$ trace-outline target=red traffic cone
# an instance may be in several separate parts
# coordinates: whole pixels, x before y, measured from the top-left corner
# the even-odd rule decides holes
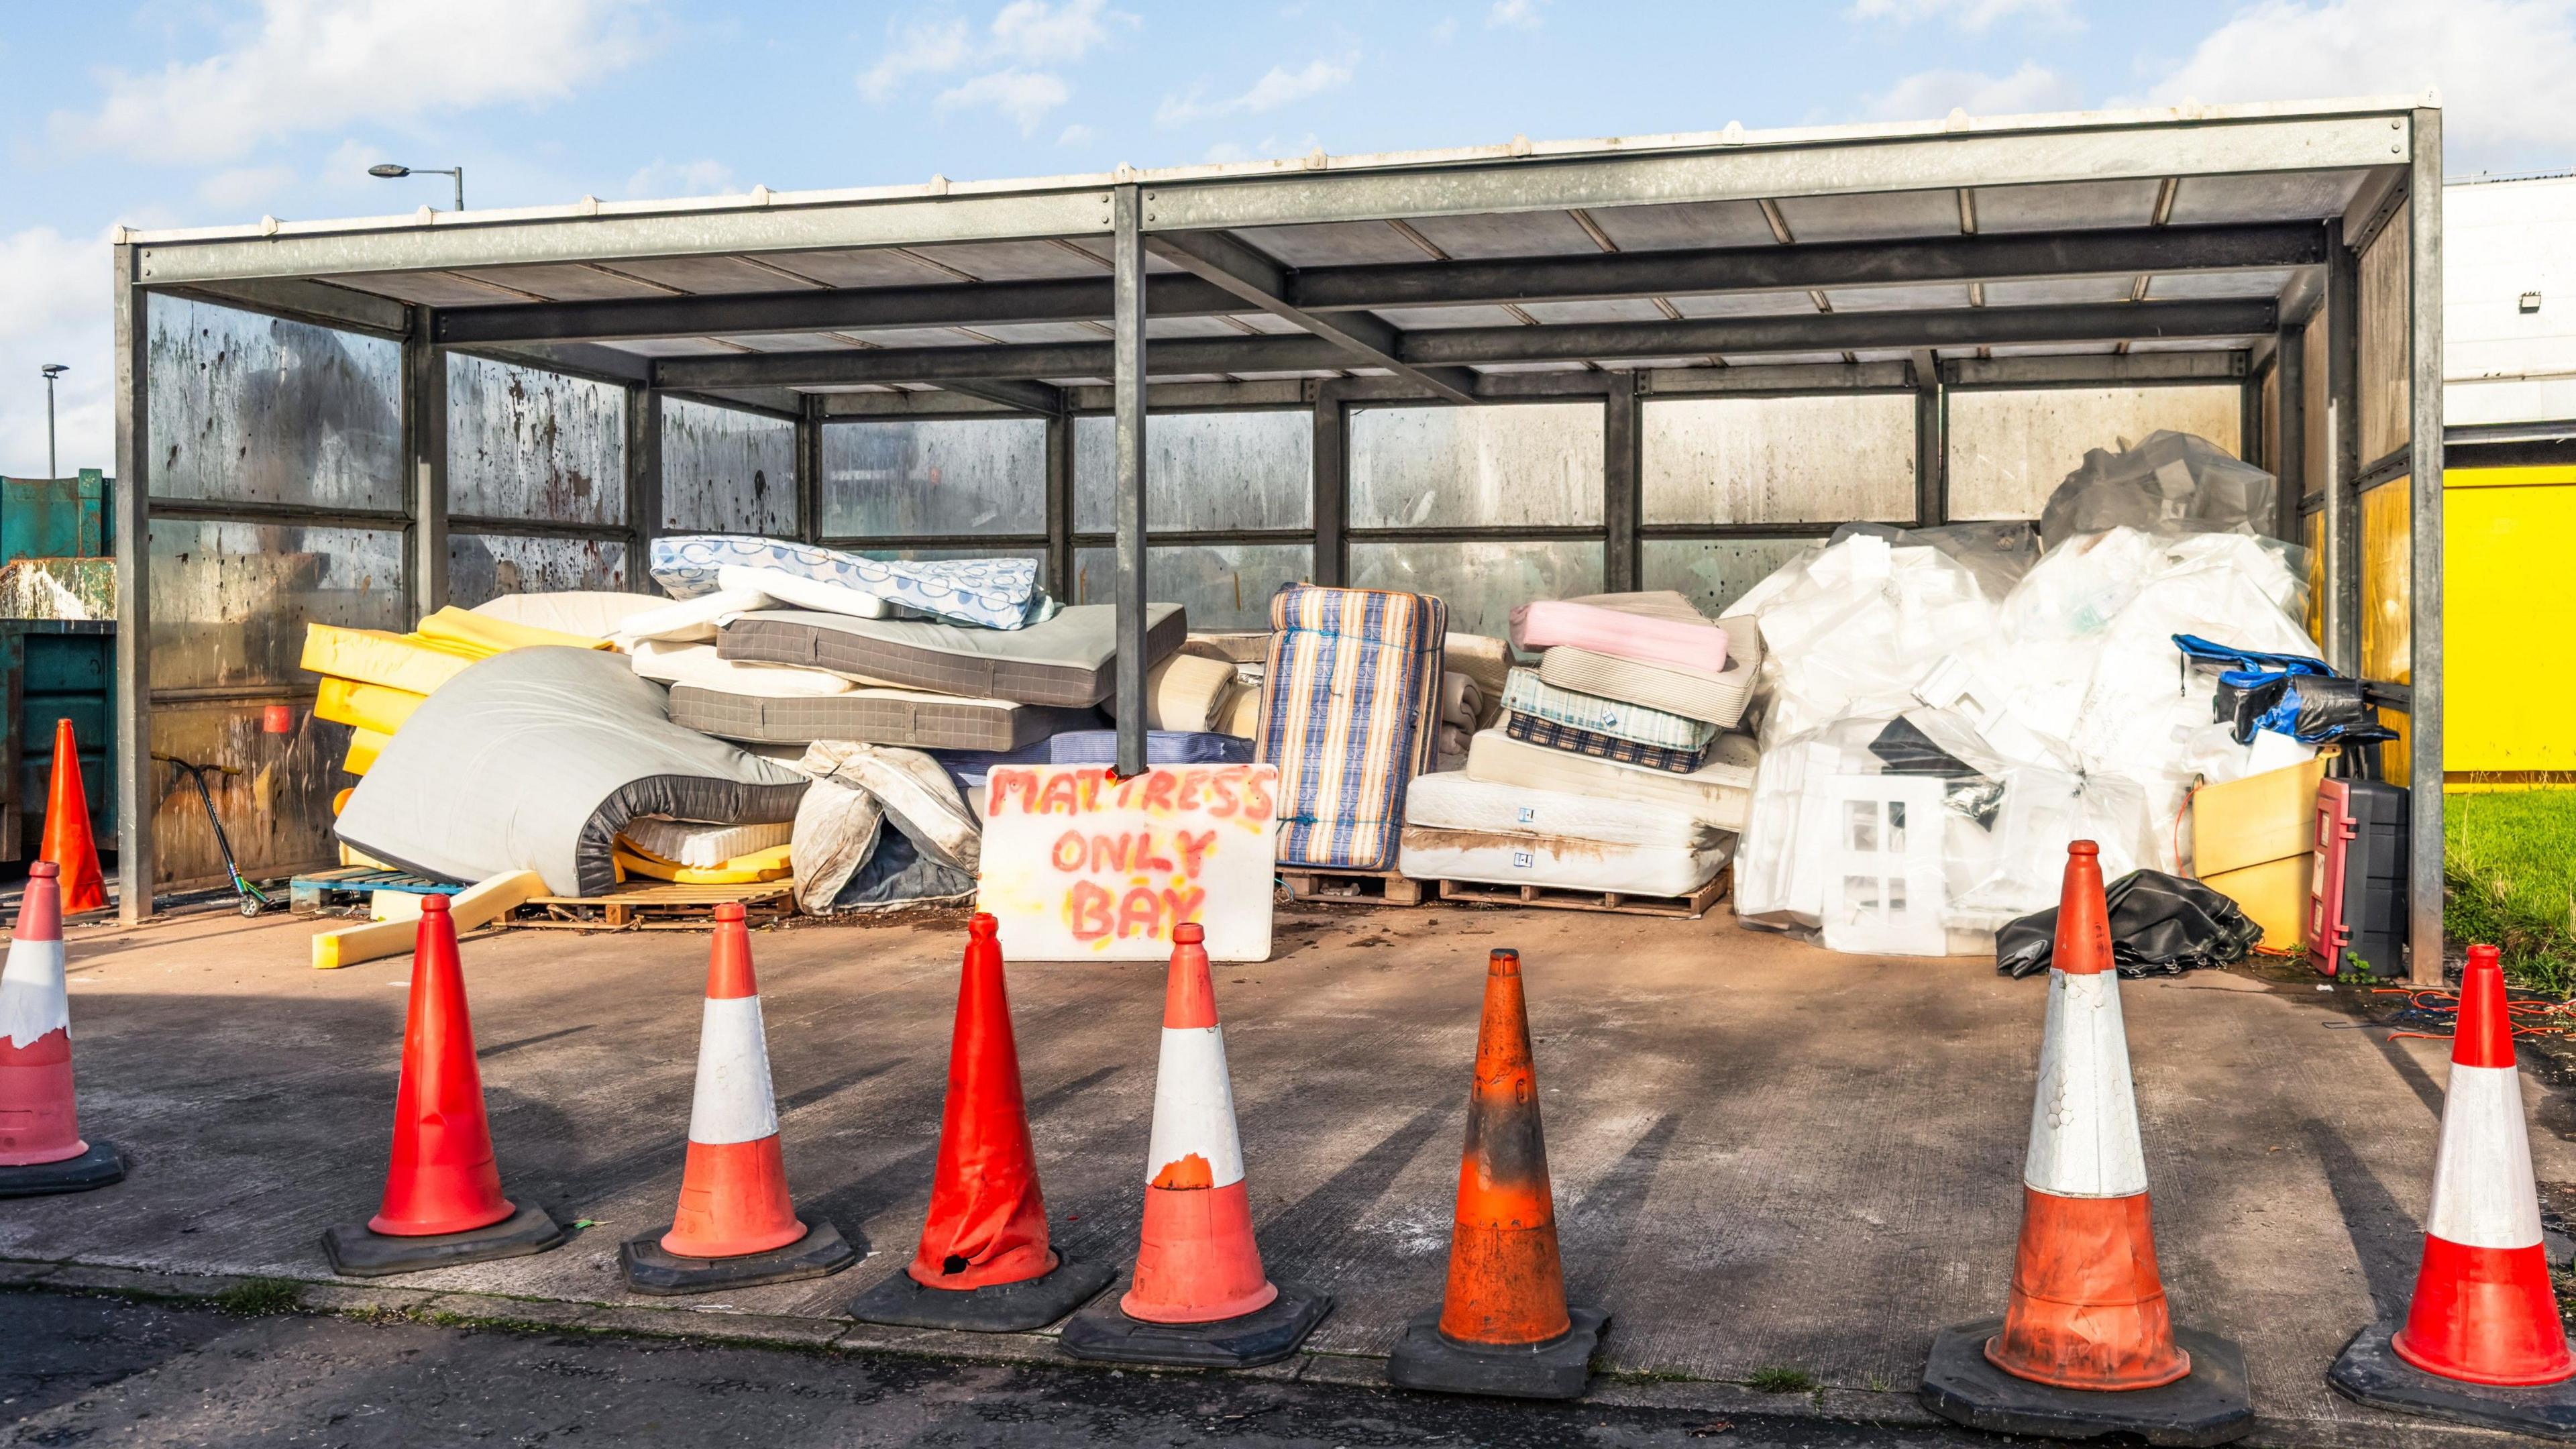
[[[1936,1341],[1920,1395],[1928,1407],[1957,1422],[1996,1432],[2069,1436],[2126,1430],[2160,1443],[2218,1444],[2243,1435],[2253,1424],[2241,1348],[2213,1335],[2176,1330],[2170,1321],[2155,1251],[2147,1186],[2097,848],[2090,840],[2070,845],[2051,964],[2046,1020],[2024,1178],[2024,1215],[2006,1317],[1946,1330]]]
[[[1224,1048],[1200,924],[1176,926],[1167,986],[1141,1243],[1130,1289],[1117,1304],[1084,1311],[1068,1321],[1060,1340],[1065,1351],[1079,1358],[1203,1367],[1245,1367],[1275,1361],[1292,1353],[1332,1306],[1330,1296],[1274,1285],[1265,1275],[1254,1236]]]
[[[1026,1113],[995,917],[978,912],[970,923],[951,1047],[948,1088],[932,1195],[923,1235],[913,1263],[855,1300],[849,1312],[860,1321],[993,1332],[1029,1331],[1053,1322],[1098,1293],[1115,1274],[1107,1264],[1071,1262],[1052,1249]]]
[[[106,908],[109,903],[91,826],[73,723],[67,718],[57,719],[41,857],[59,868],[63,913],[75,915]]]
[[[2463,979],[2421,1264],[2404,1324],[2381,1323],[2357,1335],[2329,1371],[2329,1382],[2361,1403],[2556,1438],[2576,1437],[2576,1366],[2550,1279],[2502,972],[2496,947],[2472,946]]]
[[[417,930],[391,1160],[380,1211],[363,1224],[343,1224],[326,1232],[323,1245],[335,1271],[345,1276],[371,1276],[537,1253],[560,1244],[567,1234],[541,1206],[516,1207],[503,1196],[487,1122],[455,933],[446,895],[424,895]]]
[[[126,1163],[113,1144],[84,1142],[77,1121],[56,865],[49,860],[31,864],[5,966],[0,968],[0,1197],[28,1196],[101,1187],[123,1179]]]
[[[1609,1316],[1599,1310],[1567,1306],[1519,961],[1515,950],[1491,951],[1458,1188],[1446,1293],[1440,1309],[1411,1319],[1389,1358],[1388,1379],[1398,1387],[1536,1398],[1578,1398],[1588,1384],[1590,1360]]]
[[[858,1253],[827,1220],[809,1226],[797,1218],[786,1181],[762,1016],[742,904],[724,901],[716,906],[686,1159],[675,1219],[669,1232],[622,1243],[621,1262],[629,1288],[642,1293],[668,1295],[824,1276],[856,1262]]]

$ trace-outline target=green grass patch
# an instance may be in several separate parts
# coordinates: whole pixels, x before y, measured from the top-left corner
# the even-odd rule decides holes
[[[293,1312],[300,1306],[302,1285],[290,1280],[259,1277],[236,1285],[217,1295],[213,1301],[221,1310],[243,1316],[265,1316]]]
[[[2516,985],[2565,997],[2576,989],[2576,790],[2530,790],[2445,796],[2446,934],[2455,945],[2488,944],[2498,946],[2508,978]]]
[[[1746,1382],[1755,1391],[1770,1394],[1792,1394],[1813,1393],[1821,1387],[1818,1381],[1804,1370],[1784,1367],[1766,1367],[1755,1371]]]

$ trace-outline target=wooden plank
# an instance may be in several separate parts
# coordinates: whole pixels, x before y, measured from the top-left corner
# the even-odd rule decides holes
[[[1425,883],[1392,871],[1382,872],[1315,870],[1281,870],[1280,879],[1288,887],[1292,900],[1303,902],[1411,906],[1421,904],[1425,897]]]
[[[318,934],[312,938],[312,964],[315,969],[333,969],[396,955],[412,949],[418,930],[416,919],[374,922]],[[521,904],[544,890],[543,878],[534,871],[525,871],[486,880],[456,893],[448,906],[457,931],[462,933],[506,917]]]
[[[1670,918],[1690,919],[1702,916],[1727,894],[1731,881],[1731,867],[1687,897],[1647,897],[1612,891],[1584,891],[1527,885],[1516,886],[1451,880],[1437,882],[1440,898],[1476,904],[1576,910]]]

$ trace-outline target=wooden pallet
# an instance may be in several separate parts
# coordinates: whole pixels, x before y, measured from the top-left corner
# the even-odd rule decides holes
[[[1686,897],[1645,896],[1528,885],[1517,886],[1449,880],[1437,882],[1441,899],[1481,904],[1536,907],[1686,919],[1700,917],[1725,897],[1731,884],[1731,865],[1694,893]]]
[[[522,927],[575,930],[702,930],[711,928],[715,907],[728,901],[743,904],[748,924],[757,926],[795,914],[792,880],[752,884],[682,884],[659,882],[633,882],[598,897],[539,896],[528,901],[510,923]]]
[[[1395,872],[1371,872],[1293,869],[1278,872],[1293,901],[1306,902],[1408,906],[1420,905],[1426,897],[1426,883]]]
[[[368,867],[349,867],[294,876],[289,879],[289,905],[295,914],[318,914],[333,904],[336,897],[353,896],[364,898],[381,889],[419,895],[437,894],[455,896],[464,886],[436,881],[405,871]]]

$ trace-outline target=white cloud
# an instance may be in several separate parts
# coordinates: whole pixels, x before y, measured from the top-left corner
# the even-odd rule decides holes
[[[625,194],[631,198],[666,198],[731,194],[743,189],[736,184],[731,166],[709,158],[675,164],[658,157],[654,161],[634,172],[625,184]]]
[[[1060,6],[1051,6],[1043,0],[1014,0],[994,16],[990,29],[996,53],[1027,64],[1048,65],[1072,62],[1107,39],[1109,23],[1139,24],[1137,16],[1109,10],[1105,0],[1068,0]]]
[[[935,24],[916,24],[906,28],[895,45],[859,76],[857,85],[866,98],[881,103],[894,96],[904,81],[917,74],[943,74],[965,66],[975,58],[976,48],[965,20],[957,19]]]
[[[1945,69],[1926,70],[1904,78],[1868,103],[1867,114],[1877,120],[1934,120],[1945,116],[1955,107],[1976,116],[2040,113],[2076,109],[2083,104],[2082,94],[2069,79],[2028,60],[2009,75],[1998,78],[1977,72]]]
[[[1024,135],[1034,135],[1046,113],[1070,99],[1070,86],[1051,73],[1022,71],[1015,68],[979,75],[938,95],[936,104],[942,110],[988,106],[1018,123]]]
[[[1862,20],[1890,20],[1903,24],[1936,19],[1946,20],[1964,30],[1978,33],[2007,18],[2022,14],[2056,27],[2079,28],[2081,23],[2069,0],[1855,0],[1850,11],[1852,18]]]
[[[2576,73],[2576,4],[2568,0],[2331,0],[2320,5],[2267,0],[2244,9],[2204,39],[2178,68],[2152,87],[2148,99],[2162,104],[2193,98],[2212,103],[2417,93],[2438,85],[2445,104],[2445,140],[2456,169],[2521,162],[2563,164],[2576,152],[2576,114],[2564,103],[2565,80]]]
[[[46,466],[45,391],[37,369],[48,363],[65,363],[72,369],[57,382],[60,467],[67,473],[88,466],[114,472],[111,346],[107,314],[111,256],[104,238],[67,238],[48,226],[0,234],[0,475],[41,476]]]
[[[152,163],[206,163],[234,160],[271,141],[359,120],[383,123],[502,102],[542,102],[567,96],[584,83],[635,62],[650,48],[633,14],[634,0],[400,0],[261,0],[259,20],[233,49],[151,73],[103,72],[98,106],[81,112],[56,112],[49,125],[62,140]]]
[[[1485,22],[1489,28],[1510,28],[1526,30],[1538,30],[1542,23],[1540,12],[1547,0],[1494,0]]]
[[[1079,123],[1066,126],[1059,135],[1056,144],[1060,146],[1080,146],[1090,144],[1095,138],[1095,133],[1090,126]]]
[[[1454,39],[1458,29],[1458,24],[1454,15],[1443,18],[1434,25],[1429,32],[1432,40],[1437,43],[1445,44]]]
[[[255,211],[298,179],[297,170],[284,164],[225,169],[210,176],[199,184],[198,196],[212,206],[236,213]]]
[[[1155,114],[1158,125],[1179,125],[1219,116],[1267,112],[1348,83],[1353,74],[1351,61],[1334,62],[1319,59],[1296,71],[1274,66],[1247,90],[1235,96],[1213,103],[1199,101],[1195,92],[1189,98],[1167,96]]]

